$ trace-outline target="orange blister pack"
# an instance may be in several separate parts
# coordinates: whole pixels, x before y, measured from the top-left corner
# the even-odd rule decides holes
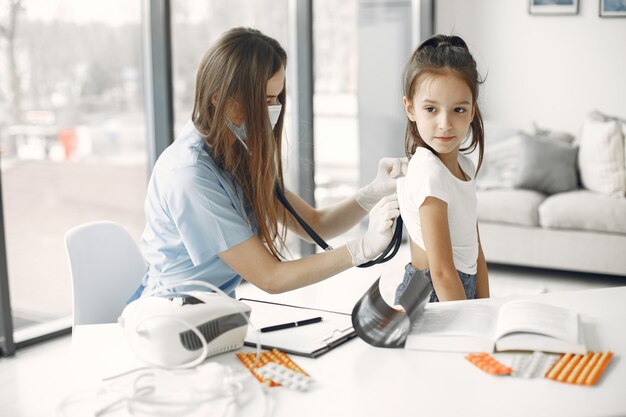
[[[490,374],[495,375],[511,375],[511,368],[505,365],[498,361],[489,354],[485,352],[480,352],[482,353],[469,354],[465,356],[468,361],[483,371]]]
[[[268,384],[271,387],[281,386],[281,385],[273,381],[266,379],[255,372],[255,369],[259,368],[271,362],[284,366],[292,371],[300,373],[306,376],[310,376],[306,372],[301,369],[287,354],[276,349],[264,352],[260,355],[258,363],[257,360],[256,353],[253,352],[249,353],[238,352],[236,356],[253,375],[259,382]]]
[[[546,373],[545,377],[554,381],[579,385],[585,385],[589,386],[597,383],[613,356],[613,352],[589,352],[584,355],[571,353],[563,354],[551,369]]]

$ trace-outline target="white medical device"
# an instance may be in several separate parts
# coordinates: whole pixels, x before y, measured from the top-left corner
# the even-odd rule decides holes
[[[187,291],[178,293],[165,293],[141,297],[127,305],[118,320],[124,329],[125,335],[131,347],[138,357],[150,364],[162,367],[190,367],[198,365],[208,357],[242,347],[246,335],[251,308],[245,304],[225,295],[204,291]]]

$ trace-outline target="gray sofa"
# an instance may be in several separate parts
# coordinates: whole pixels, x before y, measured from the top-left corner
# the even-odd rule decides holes
[[[580,157],[585,150],[579,138],[559,132],[535,131],[535,135],[551,136],[560,140],[559,146],[531,140],[532,134],[526,134],[488,122],[485,127],[485,156],[482,168],[477,177],[478,191],[478,215],[481,241],[487,262],[573,271],[626,276],[626,198],[622,190],[610,194],[584,189],[580,168],[588,169],[592,175],[598,166],[579,166]],[[518,135],[516,140],[503,139],[513,136]],[[567,142],[569,149],[564,149],[561,144]],[[626,154],[622,146],[622,158],[626,158]]]
[[[549,195],[532,190],[511,189],[478,190],[478,205],[480,238],[487,262],[554,269],[626,276],[626,198],[618,199],[585,190],[579,190]]]

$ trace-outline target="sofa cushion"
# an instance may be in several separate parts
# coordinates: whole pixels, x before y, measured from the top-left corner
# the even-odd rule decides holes
[[[483,189],[520,188],[533,190],[550,194],[572,190],[578,187],[577,156],[577,147],[570,143],[573,136],[563,132],[552,132],[536,129],[537,134],[529,134],[519,131],[507,137],[498,137],[496,141],[492,141],[485,133],[485,148],[482,165],[476,176],[477,189]],[[477,164],[477,152],[473,152],[474,163]]]
[[[540,127],[533,121],[533,125],[534,131],[533,136],[538,137],[571,145],[573,145],[575,140],[575,136],[567,132],[547,129]]]
[[[584,123],[580,137],[580,146],[578,158],[582,185],[587,189],[619,198],[624,197],[626,190],[626,182],[624,154],[624,139],[622,135],[620,120],[610,119],[599,113],[595,112],[588,115]]]
[[[626,234],[626,198],[613,198],[609,196],[592,192],[587,190],[579,190],[549,196],[539,207],[539,222],[542,227],[565,229],[573,229]]]
[[[504,223],[535,227],[539,225],[538,216],[538,207],[546,198],[545,194],[530,190],[477,190],[478,208],[478,219],[482,221]]]
[[[530,189],[550,194],[574,190],[577,186],[578,181],[577,172],[577,148],[561,141],[528,135],[524,135],[522,143],[522,156],[518,178],[514,185],[518,188]]]
[[[476,184],[478,189],[487,189],[512,188],[517,180],[519,171],[520,159],[523,136],[520,132],[509,137],[486,145],[482,165],[476,176]]]

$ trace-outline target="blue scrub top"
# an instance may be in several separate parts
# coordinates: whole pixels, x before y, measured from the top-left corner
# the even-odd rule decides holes
[[[258,225],[251,210],[244,202],[243,194],[230,175],[218,167],[208,152],[203,140],[190,120],[174,142],[161,155],[156,162],[149,182],[145,204],[146,226],[141,239],[141,250],[148,265],[148,270],[142,282],[148,291],[174,281],[201,280],[211,283],[233,297],[242,278],[219,258],[218,254],[258,234]],[[185,287],[186,290],[198,289],[207,290],[203,287]]]

